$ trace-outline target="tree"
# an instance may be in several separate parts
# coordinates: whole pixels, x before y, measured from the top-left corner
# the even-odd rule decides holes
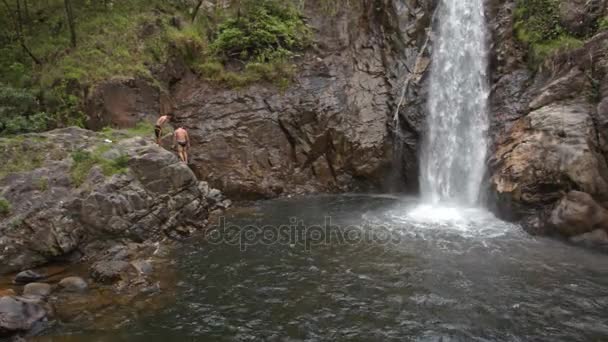
[[[70,29],[71,44],[74,49],[77,45],[77,42],[75,25],[73,11],[71,0],[64,0],[64,2],[66,14],[68,21],[69,31]]]
[[[21,10],[21,0],[16,0],[16,10],[12,10],[10,5],[8,4],[7,0],[1,0],[6,8],[8,13],[13,18],[13,22],[19,43],[23,49],[30,57],[36,64],[42,64],[40,60],[33,53],[29,48],[26,43],[23,31],[23,16]]]

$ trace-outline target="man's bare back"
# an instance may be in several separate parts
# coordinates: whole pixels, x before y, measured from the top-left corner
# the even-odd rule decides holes
[[[187,132],[184,128],[180,127],[175,130],[174,135],[174,148],[176,145],[178,154],[180,158],[183,162],[188,163],[188,150],[190,147],[190,141],[189,136]]]
[[[170,120],[170,116],[168,115],[163,115],[165,116],[162,116],[156,121],[156,125],[161,127]]]
[[[181,128],[176,129],[175,132],[175,138],[178,143],[188,143],[189,145],[189,138],[188,134],[186,130],[180,127]]]

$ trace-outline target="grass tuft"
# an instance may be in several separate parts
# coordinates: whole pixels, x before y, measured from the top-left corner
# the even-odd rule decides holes
[[[71,177],[73,184],[78,187],[83,184],[89,174],[91,169],[96,165],[100,166],[103,174],[108,177],[117,174],[125,174],[128,170],[128,165],[129,157],[123,154],[113,159],[104,158],[102,155],[109,150],[106,146],[102,146],[91,152],[84,150],[79,150],[72,153],[73,164],[71,170]]]
[[[11,209],[11,205],[9,201],[2,197],[0,197],[0,216],[7,216],[10,214],[12,207]]]

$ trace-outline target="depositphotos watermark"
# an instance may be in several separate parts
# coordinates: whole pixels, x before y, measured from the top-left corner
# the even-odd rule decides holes
[[[243,251],[250,247],[264,245],[274,245],[303,246],[305,250],[310,250],[316,246],[342,244],[399,244],[403,239],[403,235],[398,233],[386,226],[369,224],[363,225],[333,225],[331,216],[325,216],[323,224],[306,224],[304,220],[294,217],[289,218],[289,224],[278,225],[257,225],[253,224],[245,225],[233,224],[227,221],[225,217],[220,217],[217,224],[209,227],[206,233],[206,239],[210,244],[237,246]]]

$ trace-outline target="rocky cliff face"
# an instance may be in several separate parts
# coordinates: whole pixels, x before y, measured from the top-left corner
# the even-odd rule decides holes
[[[529,231],[544,234],[558,233],[568,236],[574,236],[605,228],[607,222],[601,218],[600,204],[608,199],[608,178],[606,134],[606,104],[608,100],[608,31],[600,32],[586,41],[582,47],[556,53],[545,60],[536,72],[532,72],[525,63],[526,49],[513,38],[513,14],[514,2],[494,3],[494,56],[493,60],[494,84],[491,97],[493,153],[489,161],[489,183],[492,202],[501,216],[510,219],[522,220]],[[563,25],[577,32],[586,32],[593,21],[606,11],[605,1],[590,3],[562,1],[560,8]],[[584,210],[564,210],[568,203],[578,203]],[[576,195],[578,190],[587,195]],[[580,222],[572,226],[573,221]]]
[[[392,163],[392,141],[389,128],[403,78],[413,69],[418,49],[425,41],[418,36],[425,27],[417,22],[426,19],[427,12],[414,0],[409,5],[401,1],[373,1],[351,2],[345,6],[338,6],[335,16],[320,12],[321,1],[307,1],[305,11],[310,25],[316,34],[315,47],[298,60],[298,74],[292,85],[284,91],[262,84],[239,90],[218,89],[187,71],[173,89],[178,119],[190,130],[194,140],[193,160],[197,175],[232,196],[243,198],[267,198],[290,193],[345,191],[370,186],[381,187]],[[408,128],[406,166],[415,165],[417,133]],[[405,41],[402,34],[410,34]]]
[[[192,171],[171,153],[155,145],[150,139],[130,138],[119,133],[109,135],[73,128],[40,134],[23,136],[17,140],[0,139],[0,152],[7,164],[17,165],[21,168],[0,179],[0,196],[9,203],[10,209],[4,213],[0,222],[0,274],[19,271],[69,256],[74,253],[78,256],[86,253],[89,244],[103,242],[108,246],[126,242],[156,241],[176,233],[204,227],[209,211],[220,206],[227,206],[218,191],[211,191],[206,182],[199,182]],[[82,180],[76,181],[76,172],[80,172]]]
[[[326,7],[326,0],[305,1],[304,13],[315,34],[313,47],[295,61],[298,67],[297,76],[286,90],[280,90],[269,84],[258,84],[240,89],[228,89],[203,80],[178,60],[173,60],[158,75],[168,87],[179,123],[189,129],[193,139],[193,162],[196,175],[236,198],[270,198],[285,194],[341,191],[387,187],[404,183],[409,191],[417,187],[417,146],[424,117],[425,90],[422,78],[429,64],[428,33],[432,15],[433,1],[395,0],[343,2],[335,4],[335,12],[318,10]],[[133,120],[122,107],[133,104],[131,112],[147,112],[146,106],[136,105],[146,96],[151,97],[153,104],[147,107],[162,107],[165,102],[160,95],[134,82],[127,84],[111,82],[98,89],[89,102],[89,116],[96,127],[110,124],[119,126],[128,125]],[[126,100],[121,100],[114,90],[127,87]],[[393,119],[396,111],[400,112],[399,130],[394,130]],[[393,132],[397,132],[397,150],[395,148]],[[397,172],[393,173],[394,156],[396,161]],[[115,109],[112,103],[122,104]]]

